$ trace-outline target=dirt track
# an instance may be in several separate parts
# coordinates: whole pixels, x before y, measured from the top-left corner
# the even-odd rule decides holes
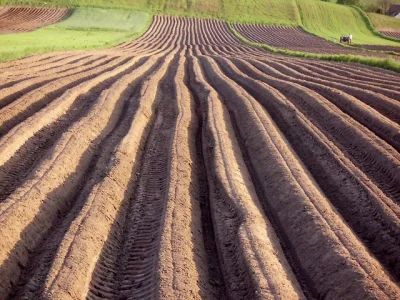
[[[350,299],[400,299],[400,257],[400,91],[399,74],[365,66],[298,59],[272,55],[237,42],[223,22],[158,16],[142,38],[105,51],[54,53],[34,56],[0,65],[0,297],[16,299],[241,299],[305,298]]]
[[[372,56],[397,59],[395,60],[400,60],[400,56],[380,53],[369,52],[347,48],[341,46],[327,41],[323,39],[305,32],[301,27],[291,27],[271,25],[265,25],[257,24],[253,25],[235,24],[232,26],[243,36],[250,41],[258,43],[265,44],[278,48],[291,50],[294,51],[307,52],[321,54],[348,54],[366,56]],[[400,52],[400,48],[385,46],[359,45],[366,49],[372,50],[391,51]]]
[[[41,27],[55,23],[65,18],[68,14],[68,9],[39,8],[29,7],[4,7],[0,9],[0,33],[12,33],[29,31],[37,29]]]

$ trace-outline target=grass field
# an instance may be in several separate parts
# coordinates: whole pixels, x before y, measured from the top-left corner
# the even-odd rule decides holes
[[[387,16],[374,13],[368,13],[368,16],[371,20],[373,24],[378,30],[381,29],[393,29],[400,30],[400,19],[395,18]]]
[[[147,12],[151,14],[166,14],[203,17],[209,17],[223,19],[230,22],[275,24],[286,25],[303,25],[305,29],[315,34],[330,40],[337,40],[341,34],[353,33],[355,43],[385,45],[397,45],[392,41],[383,39],[374,34],[368,27],[358,11],[350,7],[317,0],[223,0],[216,1],[212,0],[193,0],[189,1],[179,0],[117,0],[111,1],[103,0],[0,0],[2,4],[9,4],[74,7],[90,7],[115,8]],[[371,16],[380,27],[386,23],[393,24],[389,18]],[[106,19],[108,23],[115,22],[104,18],[99,18],[102,20]]]
[[[133,39],[143,32],[149,23],[151,14],[166,14],[218,18],[229,22],[274,24],[298,26],[303,26],[307,31],[331,41],[338,40],[340,35],[352,33],[356,44],[388,45],[399,46],[398,42],[381,38],[372,32],[359,12],[354,8],[316,0],[222,0],[218,1],[210,0],[194,0],[190,1],[176,0],[111,0],[14,0],[8,1],[0,0],[0,4],[42,6],[78,7],[68,19],[57,24],[34,32],[15,35],[0,36],[0,61],[21,57],[27,54],[59,50],[76,49],[89,49],[110,46],[129,39]],[[386,18],[372,16],[373,20],[378,28],[383,26],[388,22]],[[118,10],[114,8],[126,9],[127,11]],[[96,9],[90,7],[102,7]]]
[[[90,7],[113,8],[141,11],[147,12],[153,14],[169,14],[178,15],[216,18],[234,22],[244,22],[248,23],[253,22],[272,24],[293,25],[299,25],[300,21],[295,0],[242,0],[238,1],[234,0],[222,0],[218,1],[212,0],[194,0],[190,1],[178,0],[120,0],[116,1],[98,0],[84,0],[80,1],[76,0],[14,0],[10,1],[0,0],[2,4],[51,6],[74,7]]]
[[[353,42],[357,44],[363,44],[386,45],[399,46],[400,43],[394,41],[383,39],[376,35],[370,30],[358,11],[354,8],[327,2],[308,0],[298,0],[298,4],[304,28],[308,31],[331,41],[338,41],[340,36],[343,35],[353,34]]]
[[[74,10],[70,17],[61,22],[32,32],[13,34],[0,35],[0,61],[4,61],[19,58],[31,54],[53,51],[77,49],[92,49],[116,45],[121,42],[135,38],[145,31],[151,20],[150,15],[142,12],[138,12],[100,9],[79,8]]]
[[[139,12],[125,11],[110,9],[101,9],[79,8],[80,9],[75,9],[70,17],[52,26],[61,29],[81,29],[86,30],[90,29],[99,30],[129,31],[142,32],[149,19],[149,15],[145,13]]]

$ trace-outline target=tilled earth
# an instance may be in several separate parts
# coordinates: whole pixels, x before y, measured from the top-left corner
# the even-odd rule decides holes
[[[400,39],[400,31],[394,31],[384,30],[382,31],[381,29],[381,33],[388,36],[394,37]]]
[[[394,55],[376,52],[364,51],[361,49],[353,49],[350,47],[344,47],[334,43],[331,43],[323,39],[305,32],[301,27],[292,27],[272,25],[252,24],[254,25],[234,24],[233,27],[243,36],[250,41],[258,43],[265,44],[278,48],[296,51],[323,54],[346,54],[366,56],[371,57],[391,58],[396,60],[400,60],[400,55]],[[400,47],[368,45],[356,45],[368,50],[387,51],[395,52],[400,54]],[[337,41],[339,43],[339,35]]]
[[[22,32],[34,30],[44,26],[52,24],[57,22],[65,18],[68,14],[68,9],[43,8],[27,7],[0,7],[0,34]]]
[[[104,51],[54,53],[34,56],[0,65],[0,298],[5,299],[291,299],[400,299],[400,258],[400,97],[399,74],[366,66],[299,59],[275,55],[241,44],[220,21],[158,16],[142,38]]]

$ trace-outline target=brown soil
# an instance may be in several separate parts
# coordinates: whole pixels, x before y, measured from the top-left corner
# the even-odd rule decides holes
[[[381,33],[385,35],[400,39],[400,31],[393,31],[395,30],[391,31],[381,30]]]
[[[106,50],[38,55],[0,65],[0,280],[0,299],[400,299],[400,99],[399,74],[363,65],[308,60],[275,55],[240,43],[221,21],[157,16],[148,31],[137,40]]]
[[[389,51],[398,53],[400,56],[400,46],[397,47],[395,46],[388,46],[370,45],[361,45],[361,47],[370,50],[385,51]],[[398,44],[400,45],[400,43]]]
[[[68,9],[63,9],[27,7],[5,7],[0,10],[0,33],[15,33],[20,32],[31,31],[47,25],[55,23],[65,18],[68,14]]]
[[[301,27],[291,27],[271,25],[265,25],[257,24],[253,25],[235,24],[232,26],[243,36],[250,41],[262,44],[266,44],[278,48],[296,51],[323,54],[347,54],[367,56],[385,57],[400,60],[400,56],[381,53],[375,52],[377,53],[343,47],[337,44],[339,41],[335,41],[329,42],[323,39],[305,32]],[[360,45],[364,48],[369,50],[390,51],[399,52],[400,50],[395,47]]]

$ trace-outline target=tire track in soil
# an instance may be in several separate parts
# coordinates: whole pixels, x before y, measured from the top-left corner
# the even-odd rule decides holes
[[[195,104],[195,113],[197,122],[196,126],[195,141],[195,150],[196,154],[194,164],[196,166],[197,174],[199,181],[199,187],[200,203],[201,217],[202,231],[206,256],[209,281],[214,287],[215,294],[214,295],[216,299],[224,299],[227,297],[227,293],[224,281],[221,272],[221,264],[218,257],[215,234],[215,229],[213,223],[212,211],[211,210],[210,195],[207,171],[205,167],[205,155],[203,151],[204,144],[203,137],[205,133],[204,124],[205,118],[202,113],[200,104],[201,100],[195,91],[195,87],[193,81],[193,72],[189,66],[189,62],[187,62],[184,81],[189,90]]]
[[[79,231],[72,228],[67,234],[66,243],[57,255],[55,265],[51,271],[46,293],[49,297],[60,298],[63,294],[76,295],[81,295],[89,293],[88,298],[97,297],[91,292],[92,288],[98,295],[112,295],[110,287],[113,283],[111,265],[108,249],[114,245],[108,240],[115,237],[112,233],[118,229],[125,210],[127,198],[130,193],[132,178],[136,178],[136,171],[140,160],[138,152],[142,152],[140,141],[146,138],[150,119],[154,110],[152,106],[155,99],[151,86],[158,82],[168,63],[174,54],[173,53],[166,57],[160,58],[157,71],[143,79],[138,97],[133,100],[139,105],[128,133],[121,142],[110,161],[108,174],[91,192],[88,198],[92,202],[85,211],[81,212],[79,220],[74,223],[73,227],[79,226]],[[92,233],[92,225],[102,223],[104,229]],[[82,243],[87,246],[89,238],[92,246],[85,251],[81,251]],[[99,257],[96,267],[93,262],[93,257]],[[101,263],[104,258],[106,262],[104,267]],[[108,238],[106,237],[111,227],[111,232]],[[111,189],[113,193],[111,197],[109,193]]]
[[[248,80],[240,79],[240,75],[233,75],[232,71],[225,68],[220,63],[221,67],[228,76],[233,77],[256,99],[270,112],[271,116],[287,138],[324,192],[352,228],[361,238],[371,251],[386,267],[395,278],[400,278],[396,266],[400,264],[400,252],[397,246],[400,242],[400,235],[398,214],[393,214],[389,209],[376,206],[385,196],[375,186],[371,184],[367,177],[363,174],[347,159],[341,153],[332,142],[330,142],[314,127],[300,112],[296,112],[299,118],[293,117],[293,112],[284,106],[275,104],[276,101],[268,101],[266,96],[270,93],[260,85],[248,83],[251,77],[242,76]]]
[[[0,110],[0,138],[8,133],[15,126],[22,122],[59,97],[65,92],[71,88],[84,82],[94,78],[102,73],[110,71],[128,62],[130,58],[120,59],[108,59],[102,62],[100,66],[83,71],[76,75],[72,75],[55,82],[51,82],[25,95],[11,103],[7,106]]]
[[[10,295],[10,299],[38,299],[43,296],[45,289],[45,284],[58,250],[61,245],[66,233],[73,222],[84,209],[88,202],[87,198],[93,188],[107,176],[109,165],[114,151],[128,132],[138,106],[137,98],[139,98],[139,88],[141,84],[139,79],[137,84],[131,83],[134,87],[130,94],[125,96],[127,99],[122,110],[122,114],[114,128],[104,139],[94,151],[92,160],[84,176],[85,180],[81,182],[72,198],[77,200],[71,203],[71,209],[59,216],[57,222],[52,228],[48,230],[48,234],[39,243],[37,249],[33,250],[29,259],[29,263],[25,268],[18,282]],[[142,76],[145,77],[153,71],[155,66],[146,71],[148,72]]]
[[[1,241],[0,292],[15,299],[86,299],[189,298],[296,298],[367,298],[394,299],[400,297],[398,267],[400,263],[400,210],[397,201],[400,194],[396,172],[400,159],[395,147],[396,142],[398,87],[398,74],[370,67],[283,57],[241,45],[221,21],[156,16],[149,30],[136,41],[122,44],[109,50],[39,55],[0,65],[0,71],[9,72],[2,92],[7,101],[0,113],[10,111],[5,135],[0,140],[1,157],[0,184],[12,179],[11,189],[0,204]],[[106,74],[93,73],[93,58],[107,57],[122,64],[135,59],[140,71],[135,71],[133,64]],[[43,84],[40,76],[20,81],[27,65],[54,80]],[[254,38],[261,34],[258,26],[251,26]],[[62,66],[65,61],[76,62],[73,67]],[[27,94],[18,96],[17,86]],[[89,93],[78,92],[88,86]]]
[[[316,185],[314,192],[307,183],[307,190],[304,190],[304,199],[301,194],[291,190],[296,186],[288,187],[283,187],[286,183],[291,184],[289,179],[275,180],[271,182],[272,178],[268,180],[268,173],[275,176],[284,170],[276,171],[275,161],[270,167],[262,164],[272,163],[272,148],[259,152],[260,146],[252,145],[249,142],[248,146],[251,151],[251,158],[258,173],[265,177],[266,182],[263,183],[264,194],[284,225],[285,231],[290,236],[302,265],[313,281],[313,286],[318,291],[317,297],[346,297],[350,299],[361,297],[394,297],[398,292],[395,285],[369,253],[361,245],[327,201]],[[275,147],[281,148],[280,154],[285,160],[289,159],[282,167],[290,168],[295,180],[301,189],[305,189],[306,179],[310,174],[301,166],[299,159],[291,159],[287,156],[287,152],[275,143]],[[224,80],[214,75],[211,80],[217,86],[219,91],[223,91],[228,82],[223,84]],[[330,257],[329,261],[324,260],[326,264],[317,266],[313,263],[320,255],[326,256],[328,251]],[[233,92],[226,98],[230,98],[230,102],[235,102],[239,91]],[[239,118],[240,108],[236,106],[235,111],[237,120]],[[344,267],[348,277],[337,276],[339,272],[344,272]],[[261,117],[263,111],[254,107],[254,111]],[[333,290],[328,287],[333,284],[342,288]],[[252,131],[259,136],[261,131],[254,127]],[[241,127],[243,137],[250,133]],[[208,60],[204,57],[200,57],[206,64]],[[313,260],[309,260],[308,255],[313,255]],[[270,127],[266,132],[274,133]],[[309,177],[310,183],[313,183],[313,178]],[[245,98],[236,103],[245,102]],[[347,254],[343,256],[342,248]],[[289,200],[290,196],[297,199]],[[321,239],[315,236],[321,234]],[[306,228],[300,225],[307,224]],[[297,218],[292,218],[294,213]],[[324,245],[317,246],[320,242]],[[267,157],[265,153],[271,153]],[[299,164],[296,168],[293,164]],[[322,222],[316,221],[321,218]],[[241,123],[246,122],[244,118]],[[304,200],[308,198],[310,202]],[[209,62],[210,66],[214,65]],[[311,212],[315,209],[315,213]],[[357,280],[358,284],[354,284]]]
[[[59,74],[53,74],[45,72],[39,77],[34,77],[30,79],[24,80],[10,87],[1,90],[0,99],[0,109],[6,106],[25,94],[43,86],[49,83],[54,82],[57,80],[61,80],[67,77],[67,76],[78,75],[86,70],[90,70],[98,67],[99,63],[98,61],[94,61],[91,65],[87,66],[84,65]]]
[[[366,128],[352,119],[344,116],[340,111],[327,104],[324,99],[317,94],[312,94],[310,90],[297,84],[287,82],[270,76],[265,73],[261,76],[254,71],[250,71],[252,76],[278,89],[301,111],[309,118],[313,120],[324,133],[328,137],[341,145],[341,149],[350,157],[354,164],[358,166],[385,194],[395,202],[399,202],[400,193],[399,174],[396,170],[400,167],[399,162],[399,153],[394,149],[383,141],[379,139]],[[250,70],[247,66],[246,70]],[[321,111],[325,111],[324,115]]]
[[[7,233],[7,241],[1,241],[3,246],[0,255],[2,262],[0,273],[5,279],[8,273],[10,282],[0,280],[2,293],[7,293],[19,275],[19,269],[25,265],[30,251],[36,247],[39,241],[57,218],[57,214],[63,213],[67,208],[73,194],[80,182],[84,180],[83,176],[93,156],[92,150],[97,146],[95,143],[103,139],[112,129],[117,122],[124,102],[120,97],[122,93],[126,92],[132,79],[140,77],[152,65],[162,58],[150,58],[148,62],[126,75],[113,85],[111,89],[103,91],[99,99],[89,113],[69,130],[63,134],[62,138],[55,146],[35,172],[35,176],[24,183],[19,192],[11,197],[6,210],[0,215],[1,221],[6,226],[0,227],[2,234]],[[90,131],[81,131],[83,126],[87,128],[90,124],[92,127]],[[29,211],[26,205],[27,200],[30,204]],[[10,227],[10,219],[13,224],[19,225]],[[39,184],[41,189],[33,188]],[[80,134],[78,136],[76,130],[80,130]],[[7,258],[7,253],[11,253]]]
[[[196,73],[197,91],[203,100],[201,105],[206,117],[207,130],[203,131],[204,151],[207,151],[205,163],[209,174],[211,205],[216,232],[218,254],[222,263],[221,267],[227,292],[229,298],[238,299],[256,299],[273,298],[274,296],[285,295],[290,298],[303,298],[302,292],[284,256],[271,225],[262,213],[261,205],[257,198],[255,191],[234,137],[227,113],[223,107],[216,92],[211,88],[201,73],[199,63],[193,58],[193,67]],[[232,144],[233,149],[229,150]]]
[[[400,121],[400,104],[394,100],[372,92],[323,81],[311,78],[303,78],[301,74],[295,74],[291,76],[283,75],[282,70],[283,66],[272,63],[262,63],[249,60],[250,63],[258,69],[268,75],[290,82],[297,83],[314,91],[324,97],[345,113],[369,129],[382,139],[399,151],[400,151],[400,130],[398,124]]]
[[[84,117],[98,98],[103,90],[107,89],[120,78],[132,71],[145,62],[143,60],[132,66],[126,70],[111,78],[102,82],[76,99],[71,107],[65,112],[63,116],[40,130],[33,136],[26,141],[6,163],[0,166],[0,203],[6,200],[8,196],[12,194],[25,179],[52,146],[67,128]]]
[[[131,205],[135,205],[136,201],[131,204],[132,198],[137,192],[129,191],[133,189],[136,191],[138,187],[133,187],[133,185],[137,185],[140,181],[142,172],[140,171],[142,167],[138,167],[133,178],[140,176],[136,181],[128,183],[131,187],[126,190],[124,204],[121,205],[121,208],[111,230],[95,268],[91,282],[88,297],[90,299],[95,299],[107,297],[119,297],[120,290],[118,286],[120,283],[119,278],[115,278],[118,268],[124,268],[124,266],[117,263],[121,257],[119,256],[124,255],[121,247],[127,241],[121,237],[125,237],[127,233],[123,231],[132,229],[126,225],[130,217],[134,218],[135,216],[127,213],[131,207]],[[157,93],[154,97],[155,104],[160,101],[168,102],[168,99],[163,99],[160,88],[151,83],[154,86],[145,86],[145,94],[140,95],[145,98],[147,94],[150,91],[149,97],[153,93],[149,89],[153,89],[157,87]],[[156,134],[154,131],[154,124],[156,117],[151,117],[152,121],[147,126],[152,133],[152,137],[154,138]],[[149,138],[144,138],[143,144],[145,143],[143,147],[147,150]],[[137,162],[138,165],[144,164],[145,158],[141,158],[141,162]],[[155,107],[156,115],[160,109]],[[142,153],[146,153],[144,149]],[[124,254],[128,255],[128,251]],[[168,153],[163,154],[168,156]]]
[[[188,76],[187,69],[187,50],[185,46],[185,50],[180,53],[177,72],[174,81],[177,112],[177,121],[174,132],[170,156],[170,175],[166,213],[161,239],[157,272],[160,282],[157,294],[160,299],[219,299],[220,294],[218,286],[222,283],[217,278],[208,272],[209,268],[202,230],[200,202],[200,197],[207,197],[207,194],[203,195],[199,194],[204,190],[206,182],[199,182],[207,178],[199,178],[198,173],[202,171],[202,165],[197,165],[195,140],[198,120],[195,115],[195,103],[184,81],[189,79],[183,77]],[[185,34],[182,39],[185,43]]]
[[[176,75],[178,56],[173,61],[164,79],[160,81],[158,90],[160,102],[156,112],[155,120],[147,140],[138,182],[128,208],[124,231],[124,240],[118,260],[117,284],[118,298],[152,299],[155,295],[157,278],[155,277],[158,260],[157,255],[160,245],[160,237],[165,215],[166,203],[166,193],[169,183],[170,157],[174,128],[176,126],[177,110],[174,94],[173,79]],[[144,254],[142,249],[148,249]]]

